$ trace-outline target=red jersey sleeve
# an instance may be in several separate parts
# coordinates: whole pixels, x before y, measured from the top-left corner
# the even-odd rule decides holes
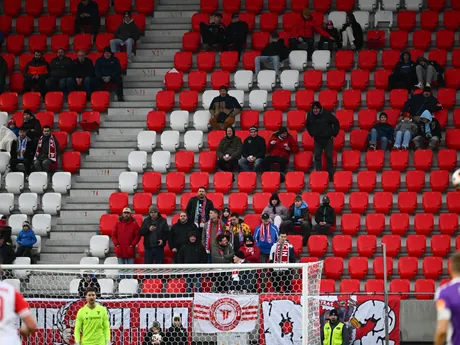
[[[17,291],[15,291],[15,311],[18,316],[23,317],[29,314],[30,313],[28,304],[25,300],[23,296]]]

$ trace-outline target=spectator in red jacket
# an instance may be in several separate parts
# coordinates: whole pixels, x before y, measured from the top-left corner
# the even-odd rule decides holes
[[[136,221],[131,215],[131,210],[127,207],[123,209],[123,213],[119,220],[116,224],[113,231],[112,236],[112,240],[114,244],[115,248],[115,252],[118,259],[118,264],[134,264],[135,256],[135,246],[137,245],[141,238],[139,226]]]
[[[316,23],[312,17],[309,9],[305,8],[302,12],[302,14],[295,26],[293,28],[291,37],[289,41],[291,50],[299,50],[299,44],[307,43],[308,59],[310,62],[314,49],[314,33],[315,31],[322,36],[331,41],[335,41],[334,37],[323,29],[321,24]]]
[[[250,263],[259,263],[260,261],[260,251],[259,247],[255,246],[255,243],[252,235],[251,234],[244,237],[244,246],[243,246],[239,248],[244,254],[244,259]]]
[[[264,158],[262,163],[264,171],[269,171],[272,169],[272,165],[276,163],[279,165],[279,172],[285,173],[288,165],[291,152],[296,154],[299,150],[297,140],[290,135],[286,127],[280,127],[279,130],[272,135],[267,145],[267,150],[268,156]]]

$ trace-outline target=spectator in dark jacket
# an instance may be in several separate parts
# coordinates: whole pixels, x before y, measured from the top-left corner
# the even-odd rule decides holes
[[[226,28],[222,21],[222,15],[219,13],[215,13],[213,16],[213,22],[209,24],[200,23],[200,31],[202,40],[204,45],[204,49],[207,50],[213,49],[214,50],[221,50],[225,46],[226,42]]]
[[[435,61],[431,61],[427,59],[423,56],[419,56],[417,59],[416,73],[418,84],[415,86],[419,88],[427,87],[431,87],[432,84],[437,83],[438,85],[443,83],[443,79],[442,74],[444,73],[444,69]]]
[[[219,90],[219,96],[215,97],[212,101],[210,105],[209,111],[212,116],[209,121],[209,127],[216,130],[226,129],[234,124],[236,116],[241,112],[242,108],[240,104],[236,98],[228,94],[228,88],[224,85],[222,85]]]
[[[292,36],[289,41],[291,50],[299,50],[299,44],[307,43],[308,59],[310,62],[314,49],[314,31],[320,35],[325,37],[330,40],[334,40],[334,37],[332,36],[322,28],[320,24],[317,24],[313,18],[309,9],[305,8],[302,12],[302,14],[297,22],[294,26],[292,32]]]
[[[49,76],[49,66],[43,57],[42,52],[37,49],[34,53],[34,57],[26,66],[24,70],[24,93],[32,91],[33,87],[37,86],[40,93],[43,98],[44,98],[47,91],[46,82]]]
[[[65,56],[65,50],[61,48],[57,50],[57,56],[51,60],[49,67],[50,67],[50,77],[46,80],[46,84],[48,91],[57,91],[68,92],[67,88],[66,79],[71,75],[72,71],[72,62],[71,58]]]
[[[103,84],[108,83],[116,84],[117,88],[116,92],[117,94],[118,101],[122,102],[124,101],[123,92],[123,80],[121,74],[121,68],[120,61],[113,54],[110,47],[105,47],[104,50],[103,56],[97,59],[95,66],[95,73],[96,77],[92,79],[93,81],[92,91],[95,90],[101,89]]]
[[[217,149],[217,164],[218,168],[224,171],[234,171],[238,163],[238,161],[241,157],[242,147],[242,143],[240,138],[235,135],[235,131],[233,127],[228,127],[226,130],[226,135],[221,140]]]
[[[198,192],[197,196],[190,198],[190,199],[187,205],[186,210],[188,220],[192,221],[196,226],[202,229],[209,219],[210,211],[214,209],[214,206],[212,201],[206,197],[206,189],[203,187],[199,187],[197,192]]]
[[[225,50],[237,51],[240,56],[246,44],[248,32],[249,32],[249,28],[247,23],[243,21],[240,21],[239,15],[235,13],[232,16],[232,21],[227,28],[226,33],[226,43]]]
[[[177,256],[177,264],[201,264],[208,263],[208,255],[206,252],[205,248],[202,244],[198,239],[198,233],[193,231],[188,234],[188,243],[182,247]],[[201,288],[201,273],[193,273],[186,276],[186,291],[189,293],[193,292],[193,287],[195,287],[196,292],[200,292]]]
[[[322,200],[322,204],[317,210],[315,214],[315,221],[316,223],[313,229],[315,233],[325,235],[329,235],[330,228],[335,224],[336,218],[334,208],[330,206],[330,200],[328,196],[324,196]]]
[[[289,207],[288,211],[288,215],[287,219],[282,222],[280,228],[280,232],[293,233],[294,231],[294,226],[300,226],[304,244],[305,246],[312,231],[311,218],[309,211],[308,204],[303,200],[301,195],[297,195],[294,200],[294,203]]]
[[[37,241],[35,234],[28,221],[24,221],[22,225],[22,229],[19,233],[16,240],[18,247],[16,250],[16,257],[28,257],[32,259],[32,250],[33,246]]]
[[[30,174],[33,160],[35,152],[34,146],[30,138],[25,135],[25,131],[22,127],[19,131],[19,135],[17,141],[13,142],[10,154],[11,156],[10,162],[10,166],[13,172],[25,172],[27,176]]]
[[[368,138],[369,140],[370,148],[375,150],[377,146],[377,141],[380,141],[381,149],[386,150],[389,142],[392,142],[394,137],[394,128],[387,122],[388,118],[387,114],[383,111],[379,116],[379,121],[373,126],[371,130]]]
[[[12,229],[11,227],[7,225],[7,220],[6,216],[2,216],[1,218],[0,216],[0,237],[2,237],[5,241],[6,243],[11,245],[12,243],[12,238],[11,240],[12,233]]]
[[[166,333],[162,332],[160,323],[157,321],[153,321],[151,329],[147,330],[144,336],[144,338],[142,342],[142,345],[165,345],[165,334]],[[156,337],[155,339],[155,335],[159,335],[158,339],[162,339],[158,341]]]
[[[79,283],[78,290],[78,294],[80,298],[84,298],[86,289],[91,287],[92,288],[96,289],[96,295],[99,299],[101,293],[101,289],[98,280],[94,274],[88,273],[83,273],[83,276]]]
[[[43,171],[47,172],[56,170],[58,166],[58,162],[60,151],[59,143],[56,138],[51,132],[50,126],[46,125],[43,129],[43,135],[39,139],[36,150],[34,158],[34,167],[35,171]]]
[[[406,112],[410,112],[412,120],[417,123],[421,114],[427,109],[431,114],[442,109],[442,106],[437,99],[437,98],[432,95],[432,91],[430,87],[425,87],[422,94],[413,95],[411,98],[406,101],[402,110],[402,115]]]
[[[432,150],[436,150],[442,138],[441,126],[437,119],[434,118],[429,111],[425,110],[422,114],[418,123],[418,130],[416,135],[413,140],[416,149],[423,149],[426,147],[425,145],[426,141],[428,144],[428,148]]]
[[[250,135],[244,141],[242,148],[242,158],[238,162],[241,171],[251,171],[260,172],[262,167],[262,163],[265,156],[266,147],[266,143],[264,138],[258,135],[258,128],[254,126],[249,129]]]
[[[346,22],[340,31],[340,33],[342,36],[342,45],[344,49],[348,49],[348,44],[350,44],[351,49],[355,49],[358,50],[362,49],[363,45],[363,33],[361,25],[357,22],[353,13],[348,13],[346,18]]]
[[[42,133],[41,125],[39,120],[35,118],[35,117],[29,109],[25,109],[23,112],[24,120],[22,127],[25,132],[26,136],[28,136],[32,141],[34,145],[34,147],[33,145],[34,151],[36,146],[40,137],[41,137]]]
[[[7,243],[2,235],[1,237],[0,235],[0,263],[5,264],[13,264],[13,263],[16,258],[14,251],[11,245],[12,244]]]
[[[90,0],[82,0],[78,5],[75,20],[75,33],[77,34],[81,33],[85,26],[91,26],[93,35],[94,35],[94,41],[100,29],[100,19],[98,5],[96,1]]]
[[[164,260],[164,250],[169,234],[169,227],[166,221],[156,207],[152,205],[149,210],[149,215],[143,221],[140,231],[140,235],[144,237],[144,246],[145,250],[144,259],[144,264],[162,264]]]
[[[416,75],[415,72],[416,66],[415,62],[411,60],[411,53],[406,51],[401,53],[400,60],[395,66],[392,73],[389,77],[389,90],[403,88],[407,89],[409,92],[411,91],[416,79]]]
[[[0,94],[4,92],[4,87],[6,82],[6,78],[8,75],[8,67],[7,63],[3,57],[1,55],[0,58]]]
[[[244,270],[244,266],[240,266],[242,269],[234,269],[232,273],[230,287],[230,291],[237,291],[240,293],[256,293],[257,277],[255,272],[251,270]],[[242,251],[236,250],[233,259],[233,264],[238,265],[250,263],[246,260],[245,255]]]
[[[94,66],[92,60],[88,58],[85,51],[79,50],[77,59],[73,60],[71,67],[72,75],[66,78],[66,85],[69,92],[75,91],[78,87],[80,89],[83,88],[86,92],[87,98],[89,101],[91,94],[91,80],[94,76]]]
[[[287,130],[287,128],[282,126],[279,130],[273,133],[270,139],[267,144],[266,151],[269,154],[264,159],[262,163],[264,171],[272,171],[272,165],[277,164],[279,165],[279,170],[281,173],[285,173],[288,165],[291,153],[296,154],[299,150],[297,139],[292,136]]]
[[[334,172],[335,172],[332,155],[333,153],[333,138],[339,134],[340,126],[339,122],[333,114],[327,110],[324,110],[320,102],[313,102],[312,106],[312,110],[308,113],[306,121],[306,128],[311,137],[314,139],[314,151],[315,171],[322,171],[322,153],[324,150],[326,157],[327,167],[329,175],[329,180],[333,181]]]
[[[189,221],[186,212],[181,212],[178,222],[171,227],[170,234],[169,246],[171,250],[175,253],[175,261],[177,262],[178,253],[179,253],[182,247],[188,243],[189,239],[188,240],[189,233],[194,232],[198,232],[198,228],[193,222]]]
[[[319,50],[323,50],[324,44],[327,43],[327,50],[332,51],[334,47],[334,44],[336,44],[337,49],[340,49],[342,45],[338,30],[335,28],[333,22],[329,19],[325,24],[325,26],[324,31],[328,33],[333,39],[328,38],[325,36],[321,36],[318,44],[318,48]]]
[[[141,34],[139,28],[132,18],[130,11],[124,11],[124,20],[122,24],[116,30],[114,35],[114,39],[110,40],[110,45],[112,52],[118,52],[120,46],[126,45],[126,49],[128,56],[128,61],[131,62],[133,53],[133,46],[136,41],[139,40]]]
[[[165,345],[187,345],[188,343],[188,339],[187,332],[186,330],[182,324],[181,318],[178,316],[174,316],[172,326],[166,331],[165,338]]]
[[[261,70],[261,63],[271,62],[275,71],[277,78],[279,78],[280,72],[280,63],[289,57],[290,50],[286,46],[283,39],[280,38],[279,34],[275,32],[271,34],[271,42],[267,44],[263,50],[262,49],[261,55],[255,58],[255,72],[254,79],[256,82],[259,71]]]

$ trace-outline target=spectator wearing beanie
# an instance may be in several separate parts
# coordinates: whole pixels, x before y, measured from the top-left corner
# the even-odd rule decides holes
[[[260,172],[262,167],[262,163],[265,156],[266,148],[266,143],[264,138],[258,135],[258,128],[254,126],[249,129],[250,134],[244,141],[242,147],[242,158],[238,162],[241,171],[251,171]]]
[[[197,233],[198,229],[196,225],[188,219],[186,212],[181,212],[179,218],[178,222],[171,226],[170,234],[169,247],[173,251],[175,256],[174,259],[177,263],[177,257],[182,247],[186,245],[189,241],[189,234],[192,232]]]
[[[243,293],[256,293],[257,275],[255,271],[251,270],[241,270],[236,269],[232,272],[232,276],[230,288],[230,292],[237,291]],[[245,254],[241,251],[236,251],[233,260],[233,264],[237,265],[250,263],[245,259]]]
[[[144,246],[145,250],[144,259],[144,264],[162,264],[164,260],[164,250],[168,237],[170,236],[168,223],[155,206],[151,205],[149,209],[149,214],[143,221],[140,231],[140,235],[144,237]]]
[[[252,234],[248,234],[250,235],[245,236],[243,241],[244,245],[240,247],[240,249],[244,254],[244,258],[247,262],[252,263],[259,263],[260,261],[260,251],[259,247],[256,246]]]
[[[340,49],[342,45],[338,30],[335,28],[333,22],[329,19],[325,24],[324,31],[328,33],[334,39],[330,39],[325,36],[321,36],[318,44],[318,48],[319,50],[323,50],[324,45],[327,44],[327,49],[332,52],[335,42],[337,49]]]
[[[130,11],[125,11],[123,15],[124,19],[123,23],[117,28],[114,35],[114,39],[110,40],[110,45],[112,52],[117,52],[121,46],[125,45],[128,57],[128,61],[131,62],[133,53],[133,46],[136,41],[139,40],[141,34],[139,28],[132,18]]]
[[[281,173],[285,173],[288,165],[291,153],[296,154],[299,150],[297,139],[292,137],[288,132],[287,127],[280,127],[279,130],[273,133],[267,145],[266,150],[268,154],[264,159],[262,163],[264,171],[271,171],[274,164],[279,164],[279,170]]]
[[[312,230],[311,220],[311,216],[309,212],[309,208],[307,203],[303,200],[300,194],[295,197],[293,204],[289,207],[288,211],[288,215],[287,219],[283,221],[280,227],[280,230],[287,233],[294,233],[294,226],[300,226],[303,239],[303,244],[306,245]]]
[[[15,120],[13,119],[15,118],[12,118],[8,121],[7,126],[17,137],[19,134],[19,128],[18,128]]]
[[[237,166],[238,162],[241,157],[242,147],[242,143],[240,138],[235,135],[235,129],[232,127],[228,127],[226,130],[226,134],[221,140],[216,151],[218,160],[217,161],[217,165],[220,170],[225,171],[233,172]]]
[[[174,316],[172,326],[166,331],[165,335],[164,344],[167,345],[187,345],[188,343],[188,339],[187,332],[182,323],[180,316]]]
[[[227,28],[226,33],[226,43],[225,50],[237,51],[240,57],[245,45],[246,45],[248,32],[249,32],[249,28],[247,22],[241,21],[239,15],[236,13],[232,15],[232,21]]]
[[[95,73],[96,77],[92,80],[92,91],[101,89],[104,84],[109,83],[115,84],[117,87],[116,92],[119,103],[124,101],[123,92],[123,80],[121,74],[122,70],[121,69],[120,61],[113,54],[110,47],[104,47],[104,52],[102,56],[96,60],[95,69]]]
[[[335,224],[336,218],[334,208],[330,206],[330,200],[328,196],[324,196],[322,200],[322,204],[317,210],[315,214],[315,221],[316,223],[314,227],[314,232],[318,234],[329,235],[331,227]]]
[[[29,221],[24,221],[22,225],[22,229],[19,233],[17,237],[17,241],[18,247],[16,251],[16,257],[28,257],[32,259],[32,250],[33,246],[37,241],[35,234],[30,225]]]
[[[222,223],[227,227],[230,225],[231,213],[231,211],[229,207],[224,207],[222,211],[221,218]]]

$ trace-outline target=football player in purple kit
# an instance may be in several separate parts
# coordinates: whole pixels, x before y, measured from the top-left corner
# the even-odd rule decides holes
[[[435,334],[434,345],[460,345],[460,252],[456,252],[451,258],[451,281],[439,288],[435,295],[437,314],[437,325]]]

